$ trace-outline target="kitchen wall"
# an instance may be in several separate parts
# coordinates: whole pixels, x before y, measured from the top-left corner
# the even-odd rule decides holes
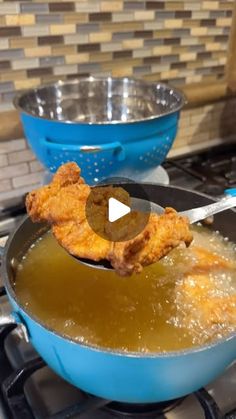
[[[4,1],[0,1],[0,116],[13,109],[12,100],[17,90],[32,87],[62,78],[72,78],[76,76],[99,75],[128,76],[141,77],[148,80],[163,80],[181,88],[191,84],[206,83],[206,91],[208,83],[218,82],[224,78],[230,29],[232,22],[233,0],[203,1],[198,0],[160,1],[129,1],[123,0],[105,1]],[[182,112],[179,135],[175,143],[174,152],[179,153],[190,148],[212,144],[231,137],[235,132],[235,99],[222,100],[216,103],[199,106]],[[39,184],[42,176],[42,168],[28,149],[24,138],[8,141],[6,136],[0,143],[0,201],[3,196],[9,197]]]

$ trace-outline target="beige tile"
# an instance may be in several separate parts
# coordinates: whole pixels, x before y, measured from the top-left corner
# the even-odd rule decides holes
[[[65,45],[69,45],[80,44],[88,43],[89,39],[89,35],[87,34],[74,34],[72,35],[65,35],[64,37],[64,41]]]
[[[166,19],[164,23],[164,27],[167,28],[173,29],[180,28],[183,26],[183,20],[181,19]]]
[[[198,1],[194,0],[192,1],[184,1],[184,9],[187,10],[191,10],[195,11],[196,10],[200,10],[201,8],[201,1]]]
[[[35,157],[31,150],[27,149],[26,150],[20,151],[16,151],[8,154],[8,158],[9,162],[10,165],[19,163],[31,161],[35,159]]]
[[[124,12],[122,13],[113,13],[112,16],[112,21],[115,22],[132,22],[134,19],[134,13],[128,12]]]
[[[140,59],[126,59],[123,58],[115,60],[115,64],[112,62],[107,62],[101,63],[102,70],[108,71],[107,70],[111,69],[109,68],[113,68],[113,70],[116,68],[120,69],[121,66],[124,65],[124,67],[128,68],[141,65],[142,64],[142,60]]]
[[[139,21],[154,20],[155,18],[155,11],[149,10],[151,11],[145,10],[147,11],[141,10],[136,10],[134,13],[134,20]]]
[[[163,79],[176,78],[178,75],[178,70],[174,70],[176,69],[172,70],[166,71],[161,72],[161,76]]]
[[[199,43],[199,39],[196,37],[190,36],[192,37],[182,38],[181,39],[181,45],[198,45]]]
[[[64,75],[73,74],[77,74],[78,70],[78,69],[77,65],[61,65],[63,66],[58,66],[54,67],[53,71],[55,75]]]
[[[51,25],[50,28],[50,33],[54,35],[57,35],[62,34],[62,35],[66,34],[75,33],[76,31],[76,25],[74,24],[59,24],[57,25]]]
[[[10,47],[13,48],[29,48],[37,46],[37,38],[35,37],[19,37],[17,38],[11,38],[10,41]]]
[[[218,10],[219,4],[220,2],[219,1],[215,1],[211,0],[212,1],[203,1],[202,4],[202,9],[205,10]]]
[[[43,174],[40,172],[36,172],[38,173],[31,173],[23,176],[13,177],[12,181],[13,183],[13,187],[16,188],[22,187],[24,186],[37,184],[41,182],[43,178]]]
[[[225,1],[220,1],[219,4],[219,9],[228,10],[233,10],[233,3],[235,2],[227,0]]]
[[[126,66],[117,67],[113,68],[112,71],[112,75],[115,77],[122,77],[131,76],[133,72],[133,68],[132,67],[128,67],[125,65]]]
[[[231,26],[232,22],[232,18],[220,18],[216,20],[216,25],[220,27],[226,27]]]
[[[91,12],[89,13],[95,12],[99,12],[100,10],[100,2],[96,1],[76,1],[75,6],[76,11],[81,12]]]
[[[22,29],[23,36],[31,36],[29,37],[38,36],[45,36],[49,34],[49,26],[45,25],[34,25],[32,26],[23,26]]]
[[[30,172],[37,172],[45,170],[43,166],[39,161],[35,160],[36,161],[33,161],[29,163],[30,167]]]
[[[0,14],[0,26],[5,26],[6,22],[5,16],[1,16]]]
[[[180,61],[183,62],[188,61],[192,61],[196,59],[196,53],[184,53],[180,55]]]
[[[63,19],[66,24],[71,24],[76,23],[74,24],[80,23],[84,23],[88,22],[88,14],[84,13],[79,13],[73,12],[69,13],[65,12],[64,14],[63,12]]]
[[[40,47],[26,48],[25,49],[25,56],[28,57],[38,57],[47,56],[51,55],[51,47],[49,46],[38,46]]]
[[[171,54],[172,50],[172,47],[170,46],[155,46],[152,51],[153,51],[153,54],[158,56],[161,55],[166,55]]]
[[[170,64],[152,64],[151,67],[151,72],[154,73],[168,71],[170,70]]]
[[[8,166],[1,168],[0,175],[0,179],[3,179],[12,178],[16,176],[19,176],[27,174],[29,171],[29,169],[27,163],[20,163],[22,164],[11,165],[13,166]]]
[[[35,23],[35,16],[32,14],[20,14],[18,15],[6,15],[5,18],[7,27],[8,26],[20,26],[25,25],[23,26],[32,25]]]
[[[165,1],[165,9],[167,10],[171,10],[176,11],[185,9],[184,8],[184,2],[182,1]]]
[[[7,156],[6,154],[1,154],[0,157],[0,167],[3,167],[8,165],[8,161]]]
[[[133,52],[133,56],[134,58],[138,58],[147,57],[152,55],[152,49],[150,48],[144,48],[140,49],[135,49]]]
[[[111,52],[118,51],[122,50],[122,44],[117,42],[110,42],[112,43],[101,44],[101,51],[104,52]]]
[[[123,1],[102,1],[101,4],[101,10],[102,12],[106,12],[121,11],[123,8]]]
[[[66,63],[68,64],[83,63],[87,63],[89,60],[89,53],[83,53],[79,54],[67,55],[65,58]]]
[[[195,19],[208,19],[209,17],[209,11],[194,11],[196,10],[192,11],[192,18]]]
[[[35,68],[39,67],[39,59],[37,58],[25,58],[27,59],[17,60],[13,60],[12,63],[12,68],[16,70],[23,69]]]
[[[217,50],[221,49],[221,44],[219,43],[209,43],[205,45],[206,52],[207,51],[219,51]]]
[[[206,35],[208,30],[206,27],[195,27],[190,29],[191,33],[191,35],[196,36]]]
[[[160,21],[161,20],[157,21],[154,21],[144,22],[144,30],[160,30],[164,28],[164,21]]]
[[[122,41],[122,47],[125,49],[135,49],[142,48],[143,46],[143,39],[128,39],[130,40],[126,40]]]
[[[4,192],[8,191],[12,189],[12,184],[10,179],[3,179],[5,180],[1,180],[0,183],[0,191],[1,193]]]
[[[14,83],[16,90],[21,89],[25,89],[37,87],[40,83],[40,78],[28,78],[30,79],[20,80],[16,80]]]
[[[20,11],[20,6],[19,2],[1,2],[0,7],[0,15],[13,14],[18,14]]]
[[[22,70],[14,70],[16,71],[12,71],[0,72],[0,77],[1,81],[9,81],[22,80],[26,79],[27,75],[26,76],[26,71]],[[0,146],[1,148],[1,144]]]
[[[89,34],[89,41],[93,43],[93,42],[97,43],[102,42],[110,42],[112,38],[112,33],[110,32],[101,32],[97,33],[95,32]]]
[[[3,38],[1,39],[0,37],[0,50],[4,49],[8,49],[9,45],[9,40],[5,38]]]

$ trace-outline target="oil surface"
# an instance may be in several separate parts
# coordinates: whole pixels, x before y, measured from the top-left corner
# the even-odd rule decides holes
[[[197,245],[209,250],[229,261],[235,261],[235,249],[218,234],[212,233],[201,227],[195,227],[194,232],[194,242],[189,249],[182,248],[176,249],[159,262],[144,269],[140,275],[124,278],[117,276],[115,272],[96,270],[82,265],[59,246],[51,233],[47,233],[30,248],[19,266],[16,276],[15,287],[17,295],[22,304],[42,322],[60,333],[82,342],[102,347],[130,351],[150,352],[177,350],[194,346],[212,340],[212,334],[205,331],[203,337],[194,335],[193,330],[182,319],[186,319],[186,313],[179,303],[180,299],[181,287],[177,286],[183,279],[184,275],[192,269],[196,260],[191,253],[191,247]],[[236,292],[235,269],[227,270],[227,281],[225,280],[226,270],[217,271],[216,281],[225,282],[224,295],[229,295]],[[221,331],[222,335],[230,331],[227,324]],[[214,276],[211,271],[211,281]]]

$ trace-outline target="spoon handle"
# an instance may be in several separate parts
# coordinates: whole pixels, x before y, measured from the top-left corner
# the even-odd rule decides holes
[[[202,207],[191,209],[192,210],[182,211],[180,214],[189,218],[191,224],[204,219],[220,212],[231,208],[235,206],[236,206],[236,196],[227,196],[219,201]]]

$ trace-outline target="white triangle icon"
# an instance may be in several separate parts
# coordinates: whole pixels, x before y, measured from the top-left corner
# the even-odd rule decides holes
[[[114,198],[109,198],[108,205],[108,216],[109,222],[113,222],[119,219],[127,214],[131,211],[130,207],[117,200]]]

